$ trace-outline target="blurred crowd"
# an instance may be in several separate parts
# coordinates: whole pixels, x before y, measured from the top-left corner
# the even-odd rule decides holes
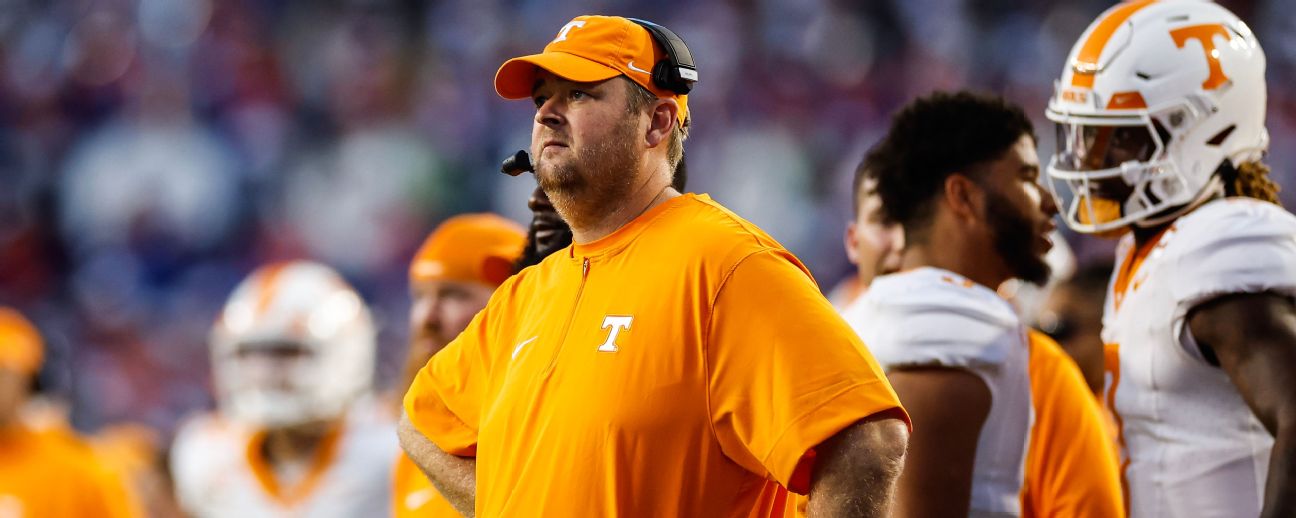
[[[490,210],[525,222],[532,181],[495,174],[503,157],[529,144],[530,105],[501,101],[490,88],[495,67],[507,57],[537,50],[563,22],[580,13],[610,13],[651,19],[670,27],[688,42],[702,77],[689,101],[695,119],[687,147],[691,192],[706,192],[771,233],[805,262],[825,289],[851,273],[840,239],[850,214],[850,175],[897,105],[930,90],[967,87],[998,92],[1032,110],[1042,157],[1053,154],[1053,131],[1042,112],[1071,44],[1110,0],[959,0],[505,1],[495,0],[0,0],[0,304],[18,308],[35,320],[46,337],[49,357],[39,383],[71,406],[73,424],[89,432],[120,421],[147,424],[164,442],[182,416],[211,406],[207,336],[222,303],[242,276],[266,261],[307,257],[340,270],[371,304],[380,332],[379,386],[393,386],[406,343],[407,265],[417,245],[437,223],[456,213]],[[1272,173],[1280,184],[1292,185],[1295,160],[1296,104],[1296,16],[1285,0],[1221,1],[1253,26],[1268,53]],[[1110,261],[1110,246],[1093,239],[1071,240],[1079,264]]]

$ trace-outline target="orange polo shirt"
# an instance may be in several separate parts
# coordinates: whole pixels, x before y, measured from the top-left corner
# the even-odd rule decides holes
[[[0,516],[59,518],[103,517],[118,518],[134,516],[137,512],[123,482],[103,466],[89,446],[60,430],[37,431],[21,426],[0,430]]]
[[[1028,366],[1035,419],[1026,459],[1026,470],[1021,498],[1023,517],[1120,517],[1125,515],[1115,446],[1106,430],[1105,417],[1075,364],[1051,338],[1036,330],[1029,330],[1030,361]]]
[[[683,195],[658,205],[603,239],[563,250],[506,281],[460,337],[428,361],[405,397],[405,409],[415,427],[447,453],[477,457],[476,511],[479,516],[555,516],[579,514],[606,516],[743,516],[787,498],[775,482],[800,493],[807,491],[812,447],[868,415],[901,407],[878,364],[822,295],[805,267],[768,235],[703,195]]]

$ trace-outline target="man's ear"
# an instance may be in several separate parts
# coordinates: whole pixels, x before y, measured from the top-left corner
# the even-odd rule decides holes
[[[675,99],[663,98],[653,102],[650,114],[649,124],[645,137],[645,142],[650,149],[668,141],[671,134],[677,123],[677,116],[679,107]]]
[[[943,201],[959,221],[966,221],[980,219],[984,213],[985,193],[979,185],[968,177],[960,173],[954,173],[947,177],[944,184],[944,192]]]
[[[860,260],[858,250],[858,246],[859,240],[856,234],[856,222],[853,220],[848,223],[844,236],[844,244],[848,260],[852,264],[858,266]]]

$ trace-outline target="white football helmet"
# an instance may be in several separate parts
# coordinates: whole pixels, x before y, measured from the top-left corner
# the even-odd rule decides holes
[[[1265,124],[1265,56],[1251,30],[1235,15],[1212,2],[1197,0],[1135,0],[1113,6],[1090,25],[1073,48],[1047,108],[1047,117],[1057,124],[1057,151],[1046,168],[1049,184],[1067,223],[1077,231],[1091,233],[1114,231],[1130,225],[1156,226],[1180,215],[1223,189],[1216,171],[1227,160],[1234,166],[1261,158],[1269,145]]]
[[[267,265],[254,272],[235,289],[213,329],[210,341],[214,383],[220,408],[231,419],[258,427],[280,427],[340,417],[351,403],[371,390],[376,351],[375,331],[369,311],[357,293],[332,269],[313,262],[291,262]]]

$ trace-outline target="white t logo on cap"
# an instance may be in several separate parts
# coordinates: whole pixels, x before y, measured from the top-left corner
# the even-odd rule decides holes
[[[567,23],[560,31],[555,39],[550,43],[554,43],[566,40],[568,34],[573,28],[582,27],[584,26],[586,22],[582,20],[574,20]]]

